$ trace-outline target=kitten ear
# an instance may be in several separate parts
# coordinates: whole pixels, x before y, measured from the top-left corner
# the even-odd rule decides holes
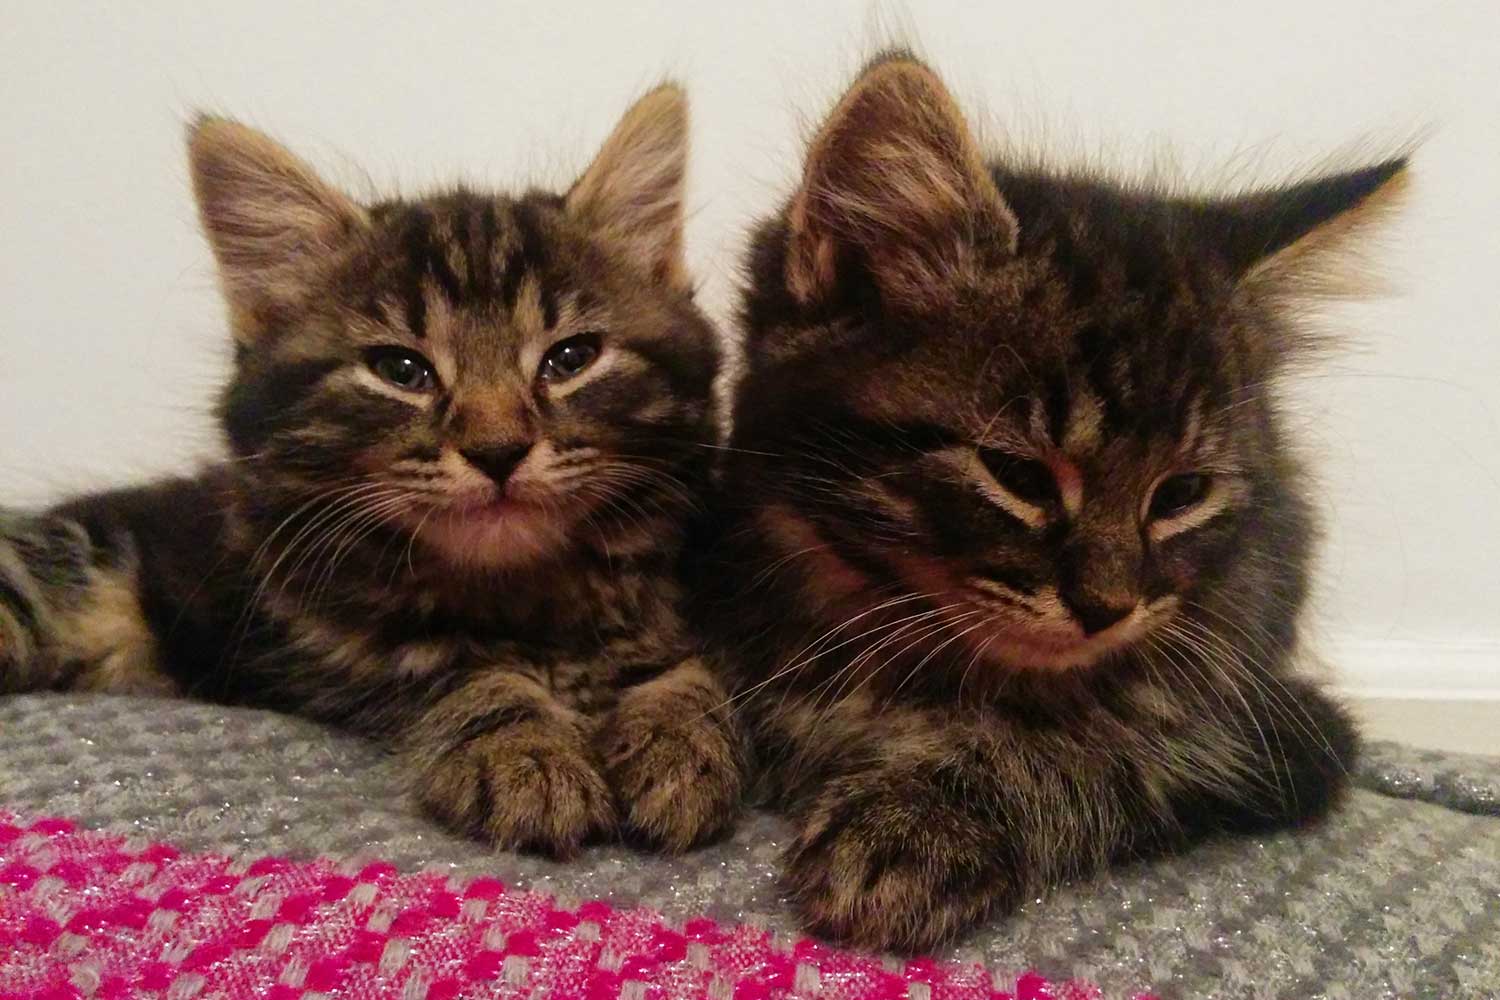
[[[349,198],[320,179],[311,167],[262,132],[228,119],[203,114],[189,126],[187,143],[194,191],[201,222],[215,255],[236,338],[249,343],[304,301],[328,258],[340,249],[353,231],[365,224],[364,212]]]
[[[865,262],[885,297],[913,303],[948,285],[985,250],[1014,253],[1017,235],[1016,219],[998,191],[964,117],[939,77],[921,62],[900,54],[883,58],[866,69],[832,111],[808,150],[801,186],[788,209],[789,244],[785,270],[788,288],[804,304],[832,294],[851,258]]]
[[[1321,176],[1287,186],[1257,191],[1213,205],[1208,210],[1214,238],[1223,247],[1243,284],[1290,286],[1310,291],[1338,291],[1336,256],[1354,248],[1354,242],[1380,223],[1399,206],[1409,186],[1408,157],[1400,156],[1350,171]]]
[[[567,209],[640,263],[647,273],[671,286],[690,288],[683,248],[684,200],[689,127],[687,96],[680,86],[667,82],[641,97],[625,114],[583,175],[576,181],[566,196]]]

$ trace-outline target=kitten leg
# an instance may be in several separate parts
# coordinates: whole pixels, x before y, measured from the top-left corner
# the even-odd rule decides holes
[[[160,669],[155,636],[140,606],[134,552],[127,543],[110,552],[98,548],[80,523],[58,515],[22,515],[0,512],[0,692],[61,688],[134,693],[173,693],[176,687]]]
[[[1030,737],[1010,731],[1004,720],[975,713],[845,704],[830,708],[806,704],[786,707],[770,722],[787,768],[800,790],[788,805],[798,830],[783,859],[785,887],[809,928],[827,937],[875,949],[926,950],[946,941],[993,913],[1007,911],[1037,888],[1100,866],[1127,829],[1126,810],[1117,789],[1121,779],[1106,759],[1060,746],[1033,746]]]
[[[407,729],[405,743],[420,803],[450,827],[476,835],[507,849],[534,849],[560,857],[572,856],[588,835],[613,828],[614,816],[609,790],[599,771],[590,743],[591,727],[588,718],[559,703],[542,684],[523,674],[494,670],[480,673],[436,703]]]
[[[671,852],[680,852],[716,837],[728,829],[739,810],[746,768],[746,748],[725,688],[701,660],[692,657],[654,679],[625,690],[600,730],[599,744],[607,778],[620,803],[625,831],[639,840]]]
[[[985,712],[841,704],[834,711],[790,703],[762,723],[769,740],[781,747],[784,796],[800,829],[785,858],[788,891],[812,929],[874,948],[926,949],[1050,886],[1101,870],[1110,860],[1156,853],[1219,832],[1264,831],[1315,822],[1331,811],[1345,787],[1357,744],[1353,727],[1339,709],[1304,681],[1284,681],[1274,697],[1246,698],[1254,714],[1203,716],[1181,730],[1138,740],[1091,738],[1088,729],[1036,728]]]
[[[1258,833],[1312,825],[1324,819],[1341,802],[1359,751],[1359,734],[1348,713],[1310,682],[1302,678],[1264,679],[1256,692],[1245,692],[1252,713],[1221,722],[1223,733],[1242,747],[1248,760],[1244,779],[1229,787],[1185,787],[1171,804],[1183,835],[1193,837],[1222,832]]]

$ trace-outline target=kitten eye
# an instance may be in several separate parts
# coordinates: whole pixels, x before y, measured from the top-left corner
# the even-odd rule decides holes
[[[961,445],[964,439],[957,433],[939,425],[921,422],[909,422],[892,426],[890,437],[896,442],[908,449],[925,452],[936,451]]]
[[[1197,472],[1171,476],[1159,484],[1152,497],[1149,509],[1149,516],[1154,519],[1171,517],[1199,503],[1207,493],[1210,478]]]
[[[1051,470],[1044,462],[991,448],[979,448],[978,453],[981,460],[999,485],[1017,498],[1029,503],[1040,504],[1056,499],[1059,495],[1055,479]]]
[[[587,333],[570,337],[555,344],[542,358],[539,373],[541,378],[551,380],[562,380],[574,377],[590,365],[599,355],[599,338],[597,334]]]
[[[432,365],[420,354],[400,348],[378,348],[368,352],[367,363],[374,372],[389,383],[409,392],[428,392],[437,385],[437,377]]]

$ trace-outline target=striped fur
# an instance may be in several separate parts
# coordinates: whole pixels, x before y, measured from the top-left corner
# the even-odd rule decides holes
[[[1057,882],[1220,830],[1291,827],[1318,819],[1337,801],[1357,739],[1346,715],[1293,671],[1314,531],[1305,475],[1293,456],[1274,393],[1277,375],[1304,350],[1290,295],[1324,287],[1312,279],[1400,191],[1402,160],[1229,199],[1193,198],[983,159],[951,97],[931,70],[899,53],[872,64],[840,102],[810,148],[801,188],[754,239],[742,316],[749,350],[713,541],[703,546],[703,613],[737,700],[754,727],[767,795],[793,815],[800,831],[785,857],[787,889],[814,930],[869,946],[925,949]]]
[[[723,831],[740,795],[740,751],[731,721],[700,710],[724,699],[682,627],[675,570],[685,516],[697,503],[713,433],[717,338],[693,303],[680,257],[686,114],[682,92],[668,85],[638,101],[570,193],[509,196],[457,189],[419,199],[358,205],[262,133],[211,117],[194,124],[188,141],[199,210],[219,267],[238,352],[219,410],[232,457],[198,476],[74,499],[44,513],[4,515],[0,545],[0,689],[60,688],[171,693],[280,708],[349,726],[404,749],[418,797],[445,822],[500,844],[568,854],[587,837],[619,833],[678,850]]]

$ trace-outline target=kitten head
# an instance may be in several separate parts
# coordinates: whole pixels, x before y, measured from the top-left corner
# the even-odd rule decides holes
[[[191,127],[188,150],[202,222],[218,262],[235,338],[237,367],[220,409],[231,446],[253,487],[289,498],[339,503],[346,514],[406,530],[450,561],[492,566],[527,562],[578,541],[622,548],[690,499],[682,480],[714,433],[710,389],[717,362],[716,336],[693,302],[683,262],[682,234],[687,115],[683,92],[664,85],[632,106],[587,170],[564,195],[533,191],[515,197],[457,189],[422,198],[361,204],[320,179],[310,167],[263,134],[229,120],[203,117]]]
[[[805,597],[846,612],[898,594],[940,609],[960,665],[988,661],[1019,669],[1088,666],[1144,642],[1163,626],[1191,634],[1195,620],[1245,596],[1288,632],[1303,591],[1310,526],[1297,472],[1283,444],[1270,386],[1283,366],[1306,346],[1291,320],[1290,294],[1318,290],[1337,252],[1398,193],[1405,175],[1401,159],[1228,199],[1190,198],[1004,164],[986,165],[954,100],[929,68],[899,55],[872,64],[844,96],[811,144],[799,190],[756,238],[743,314],[751,366],[739,392],[730,493],[746,497],[775,558],[800,568]]]

